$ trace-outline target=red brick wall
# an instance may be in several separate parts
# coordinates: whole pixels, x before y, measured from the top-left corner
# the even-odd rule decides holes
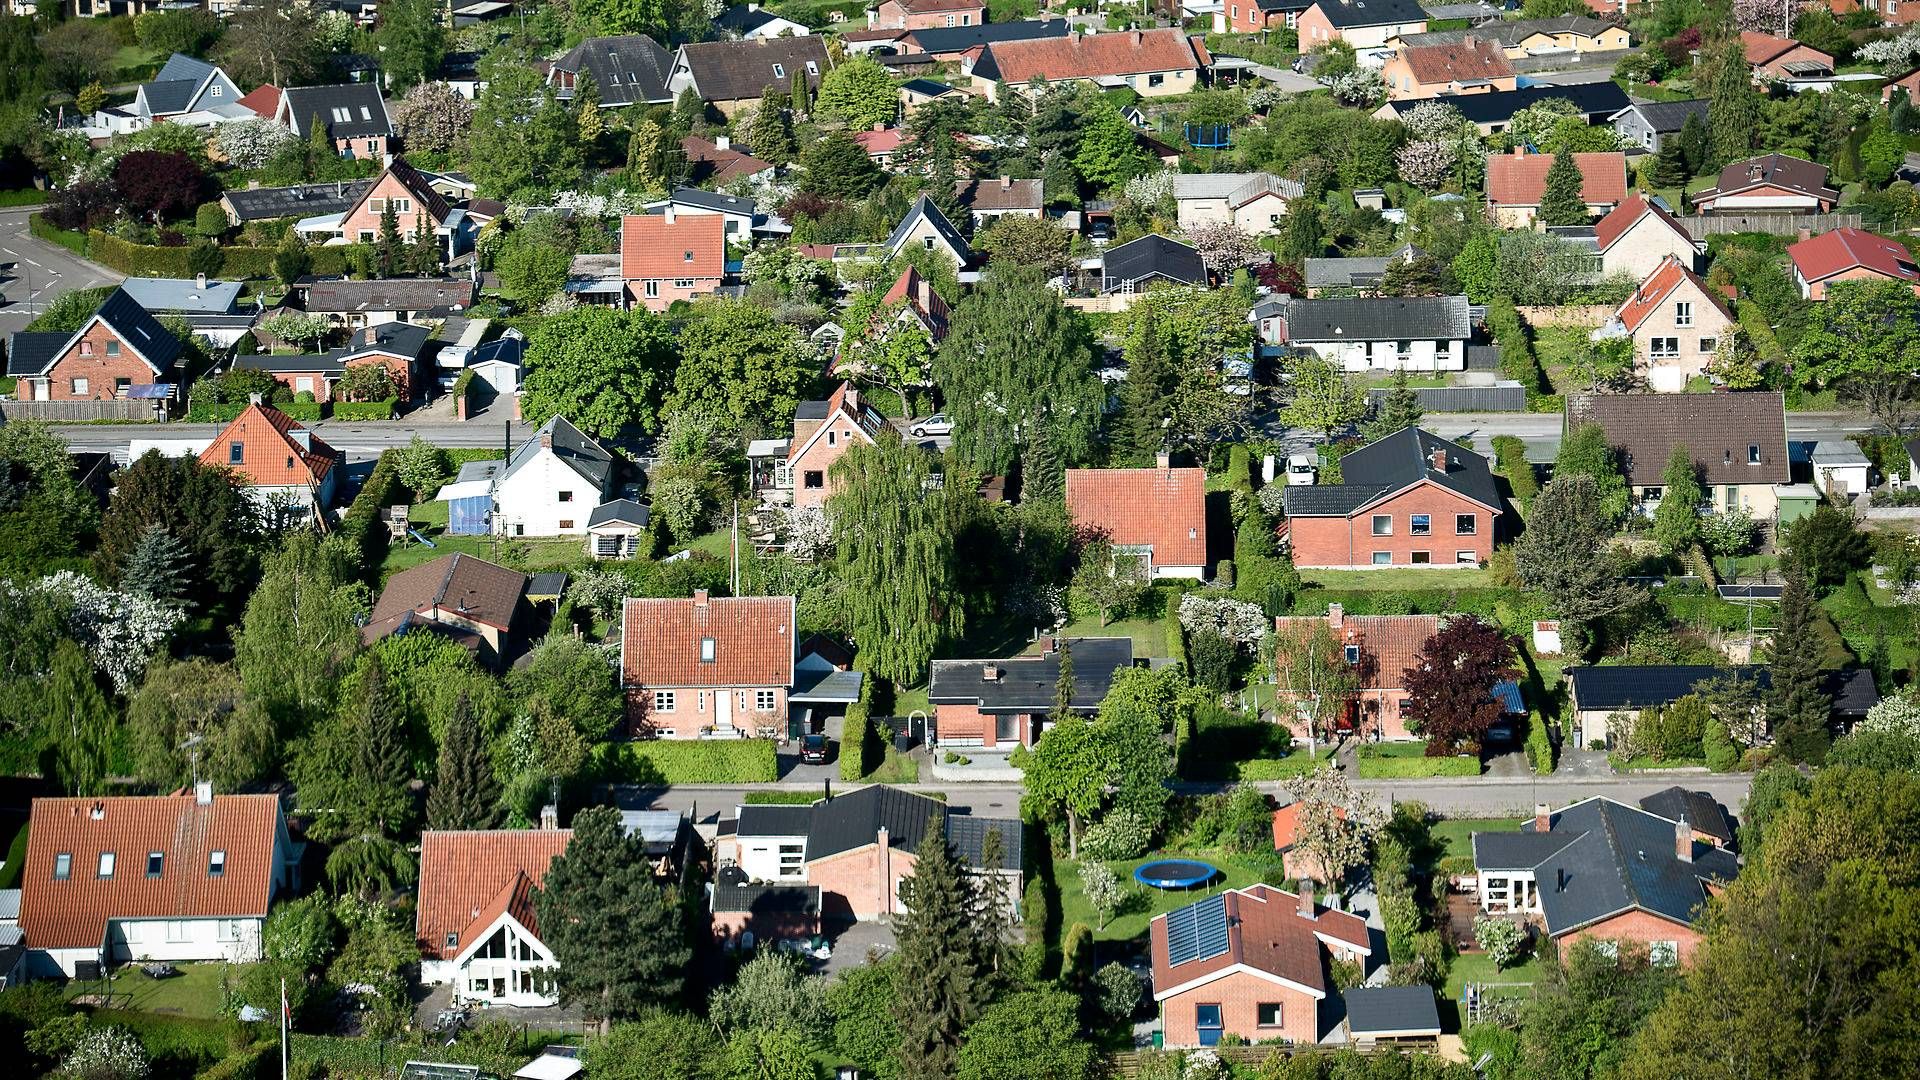
[[[388,356],[372,356],[349,363],[348,368],[378,363],[385,367],[396,387],[399,400],[404,402],[412,400],[413,393],[411,365],[403,358]]]
[[[1338,33],[1316,6],[1300,14],[1296,20],[1299,44],[1301,53],[1309,52],[1314,46],[1339,37]]]
[[[758,914],[746,912],[720,912],[712,914],[712,923],[715,940],[722,943],[738,938],[743,930],[751,930],[757,942],[766,942],[783,938],[808,937],[819,932],[819,919],[797,912],[781,912]]]
[[[1476,562],[1486,562],[1492,551],[1496,516],[1488,509],[1431,483],[1423,483],[1349,518],[1296,518],[1288,520],[1288,535],[1296,567],[1370,567],[1373,551],[1389,551],[1394,567],[1413,565],[1412,552],[1427,551],[1432,566],[1456,565],[1456,551],[1473,551]],[[1455,534],[1455,515],[1472,513],[1476,516],[1476,532],[1470,537]],[[1424,536],[1410,536],[1410,516],[1423,513],[1430,515],[1430,533]],[[1372,517],[1383,513],[1393,517],[1391,536],[1372,536]]]
[[[845,453],[854,440],[867,441],[866,436],[844,412],[836,412],[826,425],[827,434],[821,434],[802,455],[791,462],[791,472],[793,479],[793,504],[797,507],[821,507],[832,492],[831,468]],[[824,485],[818,488],[807,488],[805,478],[806,472],[818,472]],[[811,431],[807,437],[813,438]]]
[[[1223,13],[1229,33],[1255,33],[1270,27],[1277,28],[1285,26],[1285,16],[1280,13],[1269,14],[1261,11],[1255,0],[1229,0]]]
[[[360,202],[341,221],[342,234],[348,242],[358,241],[360,232],[367,232],[377,239],[379,233],[382,213],[368,209],[373,198],[404,198],[410,201],[410,208],[403,212],[396,210],[398,229],[403,239],[411,239],[416,227],[415,214],[426,217],[426,207],[397,179],[390,174],[385,174]],[[428,219],[425,223],[430,231],[435,223]]]
[[[877,10],[875,26],[879,28],[914,30],[966,25],[979,26],[987,20],[984,7],[917,14],[908,14],[899,3],[887,2],[881,4]],[[960,21],[962,17],[969,19],[965,24]]]
[[[359,160],[383,161],[390,148],[387,136],[365,136],[354,138],[335,138],[335,152],[348,154]]]
[[[690,300],[711,293],[723,283],[720,278],[695,278],[691,287],[676,286],[673,281],[685,279],[659,279],[657,296],[647,296],[645,292],[645,280],[636,279],[627,281],[627,287],[633,301],[656,313],[662,313],[676,300]]]
[[[718,713],[717,694],[730,694],[729,713],[731,726],[751,737],[760,723],[775,723],[784,730],[788,712],[787,688],[783,687],[629,687],[626,691],[626,728],[630,738],[667,737],[677,739],[698,739],[701,728],[715,725]],[[674,710],[662,712],[653,711],[653,694],[657,691],[669,691],[675,694]],[[760,690],[774,690],[774,709],[764,714],[754,706]],[[659,736],[659,729],[672,729],[673,736]],[[747,704],[742,707],[740,696],[744,692]],[[702,709],[701,695],[707,695]]]
[[[1354,732],[1370,737],[1377,730],[1380,738],[1388,740],[1405,740],[1413,738],[1401,714],[1401,703],[1408,699],[1408,693],[1402,688],[1366,690],[1354,704]],[[1285,711],[1289,728],[1293,731],[1297,739],[1304,741],[1309,734],[1306,723],[1297,719],[1297,709]]]
[[[913,853],[894,848],[883,851],[876,843],[808,863],[807,883],[822,888],[821,904],[823,917],[870,920],[895,913],[894,897],[899,879],[912,873],[917,861]],[[884,857],[887,866],[880,865]]]
[[[942,743],[958,739],[981,739],[983,748],[994,748],[1001,745],[997,739],[997,715],[982,713],[977,706],[970,704],[940,704],[935,709],[936,732]],[[1033,727],[1031,714],[1017,714],[1017,729],[1020,743],[1028,744]]]
[[[126,379],[129,385],[150,385],[157,379],[152,369],[104,323],[94,325],[81,340],[73,343],[65,354],[55,361],[48,373],[48,400],[60,401],[113,399],[118,396],[115,388],[117,379]],[[88,382],[84,392],[77,392],[73,386],[73,379],[84,379]],[[108,342],[119,344],[119,356],[107,356]],[[21,400],[27,400],[29,383],[24,379],[20,383]]]
[[[1311,995],[1245,971],[1233,972],[1164,1000],[1160,1006],[1167,1046],[1197,1046],[1196,1005],[1220,1004],[1225,1032],[1244,1037],[1250,1043],[1281,1036],[1295,1042],[1311,1044],[1318,1040],[1318,1003]],[[1280,1003],[1282,1026],[1262,1028],[1257,1025],[1257,1006],[1263,1003]]]
[[[1670,941],[1675,943],[1679,964],[1687,967],[1701,939],[1700,933],[1691,927],[1679,925],[1667,919],[1642,911],[1630,911],[1560,936],[1555,939],[1563,948],[1584,939],[1633,942],[1643,949],[1655,941]]]

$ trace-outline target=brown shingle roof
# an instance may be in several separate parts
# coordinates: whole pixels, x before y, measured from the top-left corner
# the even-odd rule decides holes
[[[687,136],[681,140],[681,145],[690,166],[707,166],[705,170],[695,169],[696,177],[720,185],[744,176],[752,176],[773,168],[774,164],[730,148],[721,148],[711,141],[695,136]]]
[[[41,949],[100,947],[108,919],[157,918],[264,917],[280,871],[274,847],[282,825],[278,798],[271,795],[220,795],[204,806],[190,793],[164,796],[36,799],[32,805],[19,922],[31,947]],[[100,853],[115,853],[112,879],[98,878]],[[69,855],[69,879],[55,881],[56,856]],[[224,851],[224,871],[217,877],[209,873],[210,856]],[[151,852],[163,854],[159,876],[146,875]]]
[[[1154,990],[1157,998],[1176,988],[1241,964],[1271,974],[1324,997],[1328,989],[1322,970],[1320,935],[1328,936],[1361,953],[1371,954],[1366,923],[1354,915],[1316,906],[1316,918],[1309,920],[1299,914],[1299,895],[1262,884],[1225,892],[1228,939],[1228,949],[1219,955],[1174,966],[1169,963],[1168,915],[1157,915],[1149,928]]]
[[[1737,392],[1729,393],[1574,395],[1566,403],[1567,424],[1594,422],[1604,427],[1608,443],[1620,454],[1628,482],[1632,486],[1658,485],[1673,448],[1684,444],[1704,471],[1703,484],[1786,484],[1791,477],[1785,434],[1783,396],[1777,392]],[[1749,465],[1750,449],[1757,447],[1761,461]]]
[[[795,601],[793,597],[710,597],[703,589],[689,599],[628,599],[624,605],[622,665],[624,683],[636,687],[788,687],[793,683]],[[712,661],[702,661],[704,639],[713,639]]]
[[[832,66],[822,36],[700,42],[682,46],[680,57],[691,72],[698,94],[708,102],[757,99],[769,85],[776,85],[784,92],[795,71],[803,72],[810,87],[818,87],[821,76]],[[810,72],[805,65],[810,62],[815,66]]]
[[[1412,47],[1404,49],[1404,58],[1414,78],[1421,84],[1440,84],[1513,77],[1514,71],[1503,50],[1491,40],[1470,36],[1458,42]]]
[[[1826,166],[1803,159],[1777,153],[1768,154],[1730,163],[1722,169],[1715,187],[1696,192],[1692,197],[1696,205],[1758,187],[1773,187],[1825,201],[1836,201],[1840,192],[1827,185],[1829,171]]]
[[[622,219],[621,256],[622,277],[630,281],[648,279],[716,279],[725,276],[725,216],[718,214],[641,214],[628,216]]]
[[[432,222],[437,225],[444,223],[451,210],[444,197],[432,187],[425,177],[402,157],[394,157],[385,171],[410,192],[419,207],[427,212]],[[360,200],[363,205],[380,186],[377,178]],[[401,222],[403,233],[408,227],[408,223]],[[348,216],[360,208],[358,204]]]
[[[524,595],[528,576],[470,555],[454,553],[394,574],[387,582],[375,604],[368,624],[362,629],[362,639],[370,643],[397,630],[408,615],[442,610],[465,620],[509,631]]]
[[[473,942],[471,937],[506,911],[538,936],[530,899],[553,860],[563,852],[572,834],[570,830],[494,830],[486,831],[429,831],[422,833],[416,930],[417,944],[428,959],[450,959]],[[452,949],[445,945],[449,931],[458,935]]]
[[[1545,192],[1547,175],[1555,156],[1543,154],[1489,156],[1487,184],[1490,203],[1512,206],[1538,206]],[[1582,198],[1589,205],[1608,205],[1617,203],[1626,197],[1625,158],[1621,152],[1574,153],[1573,158],[1583,177]]]
[[[976,211],[1037,210],[1043,206],[1042,183],[1039,179],[1013,179],[1005,177],[957,181],[956,194],[959,203]]]
[[[1205,471],[1199,468],[1153,468],[1123,469],[1067,469],[1065,476],[1065,500],[1075,527],[1102,530],[1114,545],[1151,545],[1155,566],[1205,566],[1206,560]]]
[[[280,410],[252,404],[220,432],[200,457],[202,464],[227,468],[242,477],[248,487],[289,487],[318,484],[339,460],[338,452]],[[242,462],[233,464],[230,447],[236,442],[242,445]]]
[[[1097,78],[1101,76],[1154,73],[1197,69],[1199,65],[1194,46],[1180,29],[1165,28],[1064,37],[996,42],[988,46],[975,66],[975,74],[1019,85],[1036,78],[1052,81]]]

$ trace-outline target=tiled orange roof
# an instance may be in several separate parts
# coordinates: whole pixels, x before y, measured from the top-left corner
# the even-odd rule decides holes
[[[1599,249],[1604,252],[1645,215],[1650,214],[1689,243],[1693,243],[1691,235],[1672,215],[1647,201],[1636,192],[1628,195],[1617,207],[1599,220],[1595,226],[1595,234]]]
[[[1719,293],[1707,287],[1703,280],[1672,257],[1668,255],[1655,270],[1617,310],[1616,315],[1629,331],[1636,330],[1676,292],[1689,287],[1731,321],[1732,316]]]
[[[1228,938],[1226,950],[1218,955],[1171,966],[1166,913],[1155,917],[1150,928],[1150,948],[1155,994],[1163,995],[1175,987],[1205,979],[1241,964],[1255,968],[1324,996],[1327,991],[1322,962],[1320,934],[1362,953],[1371,954],[1366,923],[1356,916],[1315,905],[1312,920],[1299,914],[1300,895],[1261,884],[1224,892]]]
[[[867,443],[871,445],[888,422],[879,412],[859,399],[858,391],[851,382],[842,382],[824,403],[825,408],[818,420],[810,422],[797,419],[794,438],[790,440],[789,461],[797,461],[818,437],[818,433],[826,428],[837,418],[843,416],[850,421],[857,432],[864,435]]]
[[[100,947],[109,919],[156,918],[264,917],[279,873],[275,841],[281,829],[280,803],[273,795],[219,795],[203,806],[191,793],[162,796],[37,799],[32,803],[19,923],[30,946],[37,949]],[[99,878],[101,853],[113,852],[112,879]],[[68,879],[55,881],[57,857],[68,855]],[[220,875],[209,874],[212,853],[225,853]],[[151,852],[161,854],[158,876],[147,875]]]
[[[1411,47],[1404,50],[1404,58],[1414,78],[1421,84],[1441,84],[1513,77],[1514,71],[1502,48],[1490,40],[1469,36],[1460,41],[1436,45]]]
[[[950,312],[948,304],[931,285],[921,276],[916,268],[908,265],[882,299],[882,308],[886,309],[903,302],[918,313],[932,340],[937,344],[944,338],[948,327]]]
[[[1067,469],[1065,476],[1065,500],[1075,527],[1101,530],[1114,545],[1151,545],[1156,566],[1205,566],[1206,560],[1205,470],[1194,468],[1153,468],[1123,469]]]
[[[725,269],[725,217],[718,214],[666,214],[627,215],[622,222],[621,260],[623,278],[629,280],[690,278],[711,280],[723,277]]]
[[[1788,248],[1788,254],[1803,278],[1811,283],[1854,268],[1866,269],[1887,278],[1912,282],[1920,279],[1920,272],[1907,248],[1892,239],[1846,226],[1797,243]]]
[[[1405,688],[1405,671],[1417,665],[1425,641],[1441,629],[1441,617],[1434,615],[1381,616],[1344,615],[1338,627],[1332,627],[1327,616],[1280,616],[1275,619],[1276,636],[1302,640],[1318,625],[1329,625],[1335,637],[1344,645],[1358,645],[1370,660],[1364,669],[1371,675],[1359,689],[1364,691]]]
[[[262,118],[271,119],[277,114],[282,94],[279,88],[271,84],[264,84],[239,99],[238,104],[252,111]]]
[[[628,599],[624,606],[622,665],[624,683],[634,687],[788,687],[793,684],[795,599],[791,597],[710,597],[703,589],[689,599]],[[705,639],[713,640],[712,660],[702,660]]]
[[[282,411],[252,403],[233,421],[226,426],[200,456],[202,464],[228,468],[242,477],[247,487],[293,487],[318,484],[339,461],[339,453]],[[231,449],[236,442],[242,446],[241,461],[234,463]]]
[[[416,929],[417,942],[425,958],[450,959],[472,943],[472,936],[506,911],[538,936],[530,899],[554,859],[565,851],[572,830],[427,831],[422,833]],[[447,933],[457,934],[453,947],[447,946]]]
[[[1489,156],[1487,183],[1490,203],[1512,206],[1538,206],[1545,191],[1547,173],[1555,159],[1552,155],[1538,154],[1513,155]],[[1621,152],[1574,153],[1574,160],[1583,177],[1582,198],[1589,205],[1608,205],[1617,203],[1626,197],[1625,158]]]
[[[1193,45],[1180,29],[1159,29],[1092,34],[1074,34],[1064,37],[995,42],[986,48],[979,64],[991,67],[990,76],[1018,86],[1036,78],[1053,81],[1198,69],[1199,62]]]

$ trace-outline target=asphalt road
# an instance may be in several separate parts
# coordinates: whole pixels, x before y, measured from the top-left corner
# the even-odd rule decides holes
[[[116,283],[123,277],[104,267],[81,258],[63,248],[34,238],[28,231],[27,218],[39,207],[26,207],[0,210],[0,260],[7,264],[0,274],[0,288],[6,302],[0,306],[0,334],[22,330],[49,303],[67,291]]]
[[[350,461],[372,460],[385,449],[407,445],[415,435],[444,448],[503,447],[507,432],[501,422],[482,420],[467,422],[445,420],[403,421],[359,422],[323,421],[309,425],[329,444],[345,453]],[[73,449],[100,451],[124,450],[132,439],[211,439],[217,435],[222,425],[208,424],[169,423],[163,424],[65,425],[56,428]],[[512,425],[515,444],[526,439],[531,426],[518,423]]]

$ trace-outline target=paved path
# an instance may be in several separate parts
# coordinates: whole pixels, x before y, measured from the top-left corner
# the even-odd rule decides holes
[[[4,282],[5,305],[0,307],[0,334],[22,330],[46,305],[65,292],[119,282],[123,275],[75,255],[66,249],[33,237],[28,231],[27,218],[40,207],[21,207],[0,210],[0,257],[7,265],[0,281]]]

